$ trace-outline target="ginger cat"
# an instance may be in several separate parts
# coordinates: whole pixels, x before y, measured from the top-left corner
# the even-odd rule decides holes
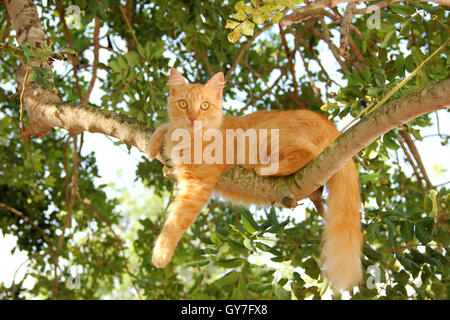
[[[169,122],[157,128],[150,140],[149,156],[154,159],[161,150],[167,160],[173,158],[174,153],[195,160],[195,152],[204,152],[208,146],[208,142],[200,138],[200,144],[193,141],[199,130],[215,129],[233,143],[236,152],[236,137],[226,137],[226,130],[245,130],[278,129],[278,145],[274,146],[272,139],[264,145],[271,151],[268,157],[261,156],[257,157],[257,163],[248,161],[253,153],[245,148],[245,163],[237,164],[236,160],[239,155],[235,152],[232,161],[224,161],[217,163],[194,162],[184,163],[179,161],[173,164],[173,172],[177,180],[179,189],[161,233],[156,242],[153,253],[152,262],[157,267],[163,267],[170,262],[176,246],[183,233],[194,221],[213,193],[217,192],[230,200],[247,204],[271,205],[268,200],[218,189],[215,186],[222,173],[231,166],[239,165],[252,170],[261,175],[282,176],[292,174],[310,162],[338,136],[339,132],[331,121],[316,113],[308,110],[274,111],[259,111],[240,118],[231,116],[222,116],[222,93],[224,85],[224,77],[222,73],[215,74],[206,84],[189,84],[177,70],[172,69],[169,76],[170,93],[168,104]],[[325,268],[325,274],[336,289],[349,289],[361,281],[362,275],[360,260],[362,240],[360,224],[360,198],[357,172],[352,159],[334,175],[327,183],[329,194],[327,201],[327,210],[324,216],[326,224],[323,236],[322,260]],[[191,134],[189,139],[180,152],[179,138],[176,134],[180,128]],[[274,159],[274,154],[277,158],[278,170],[269,174],[263,172]],[[219,152],[220,147],[215,150],[216,156]],[[227,150],[223,145],[223,155]]]

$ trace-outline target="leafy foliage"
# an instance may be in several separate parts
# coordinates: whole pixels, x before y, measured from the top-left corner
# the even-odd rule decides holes
[[[3,39],[0,70],[2,85],[0,99],[0,227],[2,233],[17,236],[17,248],[28,254],[27,277],[33,278],[33,289],[25,288],[23,280],[0,288],[0,297],[5,299],[42,298],[77,299],[120,298],[173,299],[324,299],[331,292],[321,275],[320,244],[323,220],[306,200],[296,213],[274,207],[266,209],[234,207],[221,199],[211,200],[195,223],[184,235],[169,266],[158,270],[151,264],[151,251],[173,196],[174,184],[162,175],[162,165],[156,160],[141,159],[135,175],[148,189],[142,198],[114,186],[116,197],[106,196],[107,186],[93,183],[99,175],[94,154],[82,155],[83,137],[75,137],[56,129],[42,139],[20,140],[19,105],[14,93],[19,58],[48,60],[70,57],[54,71],[54,82],[49,84],[50,75],[38,68],[33,68],[32,80],[47,88],[54,86],[65,101],[80,102],[86,93],[92,76],[93,22],[95,16],[102,20],[97,82],[101,84],[102,97],[92,96],[90,100],[107,110],[122,112],[155,127],[166,119],[167,75],[170,67],[178,67],[190,81],[204,81],[217,71],[226,73],[225,104],[227,114],[240,115],[257,110],[306,108],[323,113],[336,121],[353,116],[382,99],[410,73],[420,66],[418,74],[394,94],[393,98],[450,76],[449,46],[425,65],[420,64],[449,38],[447,8],[421,2],[396,3],[382,9],[380,29],[368,28],[369,15],[355,15],[351,22],[361,34],[352,34],[353,46],[346,58],[339,56],[339,64],[329,63],[337,40],[328,36],[339,33],[339,24],[331,18],[313,19],[280,30],[276,25],[288,10],[298,8],[301,1],[272,0],[268,1],[131,1],[121,10],[119,1],[58,1],[63,9],[76,4],[81,10],[81,26],[67,31],[59,21],[66,15],[53,4],[46,6],[36,2],[49,43],[37,48],[26,46],[16,48],[5,19],[0,27]],[[412,151],[398,128],[386,134],[358,154],[363,210],[364,247],[363,252],[364,282],[349,295],[353,299],[448,299],[450,292],[450,240],[449,191],[445,184],[437,187],[428,184],[423,172],[407,158]],[[426,141],[422,131],[434,125],[431,115],[426,115],[407,123],[405,133],[416,141]],[[330,16],[343,16],[344,8],[338,7]],[[439,133],[442,145],[447,146],[449,137]],[[67,285],[75,275],[80,283],[74,286]],[[268,28],[256,39],[252,38],[261,28]],[[6,15],[5,9],[0,7],[1,17]],[[342,298],[338,293],[332,293],[334,299]]]

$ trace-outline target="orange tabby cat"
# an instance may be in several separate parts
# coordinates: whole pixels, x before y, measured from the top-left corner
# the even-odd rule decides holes
[[[195,159],[195,152],[204,152],[210,142],[203,139],[194,141],[200,130],[216,129],[224,137],[223,150],[215,149],[216,157],[221,150],[224,156],[227,151],[225,145],[232,140],[234,151],[232,161],[224,161],[217,163],[194,162],[186,163],[178,161],[173,166],[179,189],[161,233],[156,242],[152,259],[153,264],[158,267],[164,267],[171,259],[175,248],[183,233],[194,221],[213,193],[217,192],[230,200],[247,204],[271,205],[268,200],[214,188],[223,171],[237,164],[238,148],[236,137],[228,137],[225,130],[256,130],[259,139],[261,129],[278,129],[279,138],[276,147],[270,138],[265,146],[271,151],[269,158],[273,160],[276,154],[278,171],[267,174],[262,173],[269,163],[259,155],[257,163],[248,161],[253,154],[246,146],[245,153],[245,163],[238,164],[261,175],[285,176],[294,173],[311,161],[338,136],[339,132],[329,120],[319,114],[306,110],[276,111],[260,111],[240,118],[222,115],[222,94],[224,83],[223,73],[218,73],[205,84],[188,84],[179,72],[172,68],[169,78],[170,92],[168,103],[169,122],[157,128],[151,138],[149,156],[154,159],[162,148],[165,159],[172,159],[177,152],[186,159]],[[323,236],[322,258],[326,275],[334,287],[340,289],[348,289],[360,282],[362,277],[360,261],[362,238],[360,227],[360,200],[358,176],[352,159],[326,183],[329,193],[325,218],[326,224]],[[189,138],[180,149],[180,129],[189,134]]]

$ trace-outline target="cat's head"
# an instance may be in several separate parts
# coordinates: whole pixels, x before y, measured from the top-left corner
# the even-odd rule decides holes
[[[175,69],[171,69],[169,78],[170,94],[168,102],[168,112],[170,121],[180,127],[193,127],[195,120],[200,120],[204,128],[217,128],[221,126],[223,117],[222,108],[222,95],[224,84],[224,76],[222,72],[216,74],[205,84],[188,84],[182,75]]]

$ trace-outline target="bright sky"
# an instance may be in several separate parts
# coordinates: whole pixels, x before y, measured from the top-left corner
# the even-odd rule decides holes
[[[132,188],[136,193],[146,192],[140,182],[135,182],[135,170],[141,156],[140,152],[133,147],[130,155],[124,146],[115,146],[111,140],[100,134],[85,133],[83,149],[83,155],[94,151],[101,177],[95,180],[97,185],[113,182],[118,186],[127,186],[128,190]],[[422,142],[416,142],[428,173],[433,184],[438,185],[450,180],[449,168],[450,152],[449,148],[441,147],[439,137],[431,137]],[[15,274],[15,282],[21,281],[25,274],[27,257],[24,252],[17,251],[13,254],[10,254],[16,243],[15,237],[7,235],[5,236],[0,233],[0,283],[4,282],[6,286],[10,286]],[[439,111],[441,133],[449,135],[450,119],[447,111]],[[333,58],[324,58],[323,62],[330,75],[337,74],[338,65]],[[103,94],[99,87],[98,80],[91,96],[91,102],[100,105],[100,98]],[[422,135],[436,134],[438,128],[435,127],[423,130]],[[434,166],[442,166],[445,172],[438,176]],[[296,215],[302,214],[303,208],[299,208],[289,213]],[[338,128],[342,128],[349,122],[348,118],[338,124]],[[102,62],[107,63],[109,55],[101,55]],[[63,63],[57,61],[56,69],[64,69]],[[303,67],[299,66],[299,74],[303,73]],[[107,190],[109,196],[113,196],[113,191]],[[33,283],[28,281],[26,285],[31,287]],[[101,72],[98,76],[105,76]],[[123,173],[118,175],[119,170]]]

